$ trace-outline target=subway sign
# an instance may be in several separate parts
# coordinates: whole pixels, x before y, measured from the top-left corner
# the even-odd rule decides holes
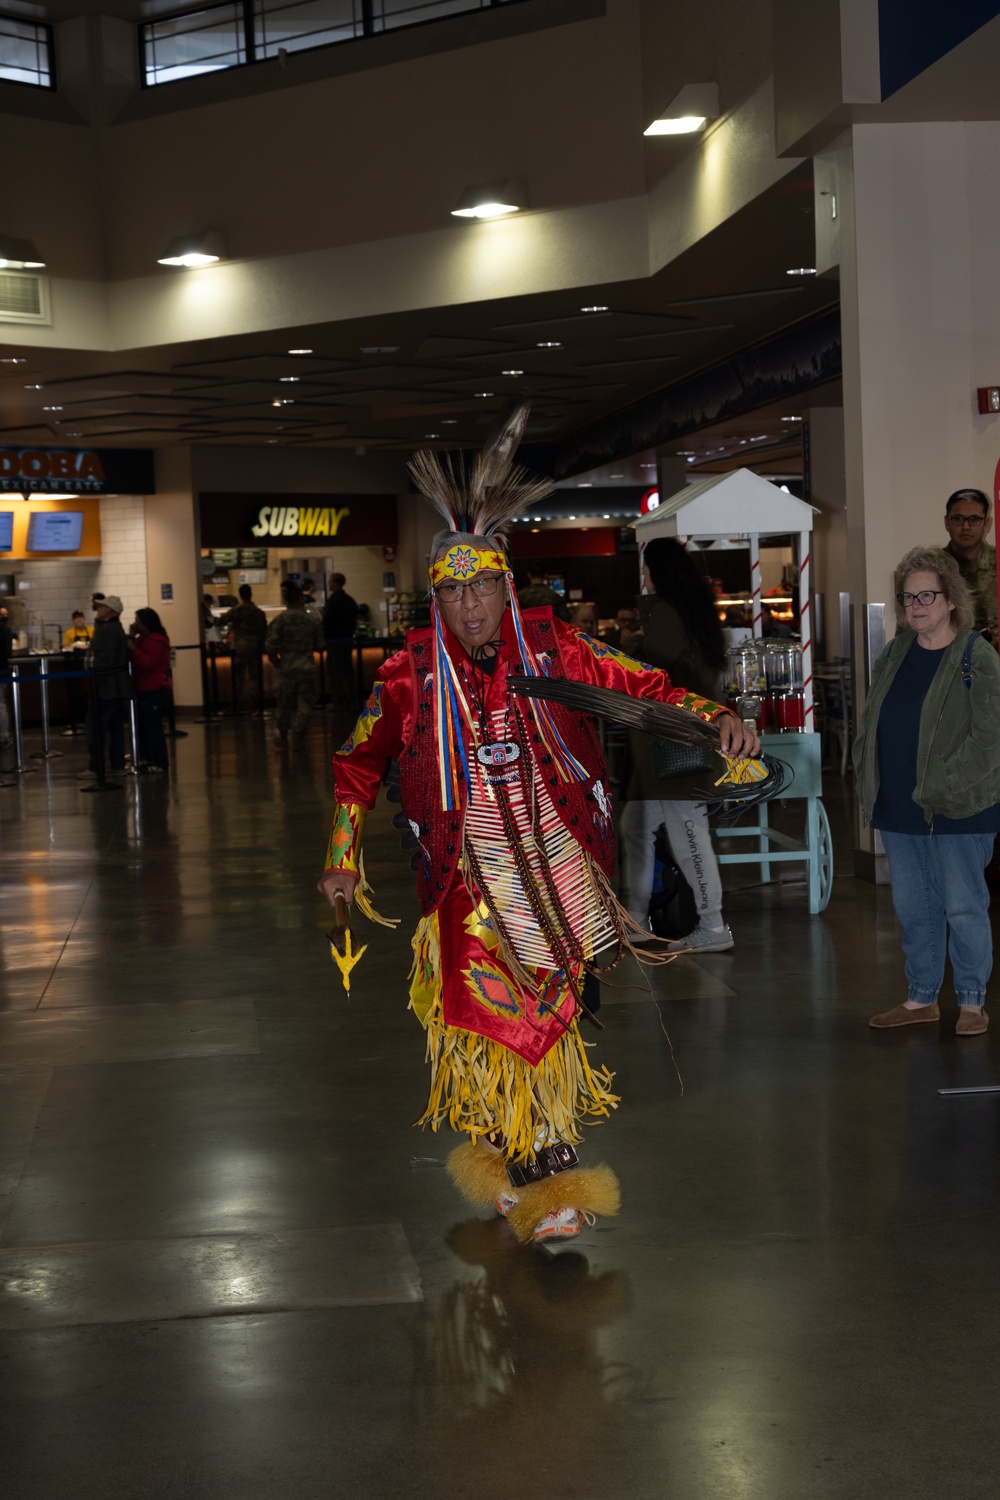
[[[324,537],[333,538],[337,536],[342,522],[351,514],[350,507],[282,506],[265,505],[259,509],[255,523],[251,528],[251,534],[258,539],[269,538],[293,540]]]
[[[69,448],[0,448],[0,493],[21,495],[100,494],[155,494],[154,456],[150,450],[92,450]]]
[[[393,494],[345,493],[199,492],[200,543],[203,548],[292,547],[304,546],[320,554],[355,545],[398,545],[397,497]]]

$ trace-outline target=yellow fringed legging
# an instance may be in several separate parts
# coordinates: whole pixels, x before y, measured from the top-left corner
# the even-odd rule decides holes
[[[576,1018],[535,1067],[497,1041],[444,1023],[438,921],[436,913],[421,921],[413,940],[414,964],[411,974],[411,1005],[426,1028],[431,1081],[428,1105],[418,1124],[437,1130],[443,1123],[472,1137],[502,1138],[506,1157],[521,1162],[534,1155],[540,1140],[580,1142],[582,1122],[605,1119],[620,1101],[611,1091],[613,1076],[604,1068],[592,1069]]]

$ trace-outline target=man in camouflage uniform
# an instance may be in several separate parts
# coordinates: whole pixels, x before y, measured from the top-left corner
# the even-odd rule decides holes
[[[990,632],[995,642],[997,635],[998,605],[996,567],[996,548],[984,540],[989,528],[990,504],[988,497],[978,489],[962,489],[952,494],[946,503],[945,524],[951,538],[945,550],[955,559],[972,595],[975,612],[975,626],[977,630]]]
[[[289,731],[293,731],[293,744],[303,746],[312,709],[318,700],[314,654],[323,647],[321,620],[306,612],[301,589],[291,581],[284,585],[286,608],[272,620],[267,634],[266,648],[269,659],[279,670],[277,717],[279,742],[287,742]]]
[[[231,663],[232,677],[232,710],[237,713],[243,694],[243,686],[247,682],[252,710],[259,712],[261,708],[258,672],[258,662],[267,634],[267,618],[263,611],[252,602],[252,589],[245,583],[239,587],[240,604],[231,609],[219,619],[219,626],[231,630],[233,638]]]

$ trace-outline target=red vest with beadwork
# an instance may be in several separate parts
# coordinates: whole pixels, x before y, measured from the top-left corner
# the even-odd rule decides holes
[[[406,645],[413,697],[409,739],[399,754],[401,805],[411,823],[418,825],[423,858],[417,874],[417,888],[423,915],[438,908],[451,885],[462,848],[462,832],[469,787],[462,781],[462,807],[449,812],[441,806],[438,748],[434,731],[434,658],[432,630],[409,633]],[[582,847],[609,876],[613,868],[615,848],[611,795],[604,756],[591,718],[558,704],[548,706],[568,749],[590,773],[586,781],[564,781],[558,776],[523,700],[512,694],[511,711],[520,715],[531,752],[533,775],[546,785],[560,819]],[[526,637],[549,677],[566,676],[551,618],[538,618],[530,609],[523,614]],[[516,672],[520,665],[515,655],[509,668]]]

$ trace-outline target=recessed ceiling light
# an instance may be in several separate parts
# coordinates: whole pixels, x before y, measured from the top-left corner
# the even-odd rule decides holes
[[[567,518],[574,521],[578,519],[576,515],[571,515]]]
[[[786,270],[786,275],[791,276],[813,276],[817,274],[817,268],[793,268]]]
[[[533,519],[537,522],[541,522],[542,518],[537,516],[536,515]]]
[[[378,354],[389,354],[399,352],[400,346],[361,346],[360,352],[367,355]]]
[[[290,349],[287,351],[289,355],[298,356],[304,356],[311,355],[314,351],[311,349],[301,348],[299,349]]]
[[[613,473],[609,475],[609,479],[623,479],[626,477],[624,473]]]
[[[268,445],[272,445],[277,443],[279,439],[274,438],[266,440]]]
[[[556,349],[564,347],[560,341],[539,341],[536,346],[541,349]]]
[[[690,133],[703,129],[708,119],[719,118],[719,96],[718,85],[714,83],[685,84],[662,113],[644,131],[645,136],[670,135]]]
[[[476,397],[484,399],[493,397],[494,393],[491,391],[482,391],[474,393]]]
[[[300,377],[296,376],[286,376],[284,377],[279,377],[279,383],[299,383]]]
[[[507,179],[468,187],[464,190],[456,207],[451,210],[452,216],[477,219],[490,219],[514,213],[526,207],[527,195],[524,184],[520,179]]]
[[[26,358],[20,357],[4,357],[0,359],[0,363],[14,365],[18,365],[27,363]]]
[[[611,517],[610,513],[604,513],[603,516],[604,519],[610,519]]]
[[[577,487],[584,488],[589,488],[593,487],[593,482],[579,482]]]
[[[790,415],[788,416],[783,416],[779,419],[783,422],[790,423],[801,422],[804,420],[801,416],[795,415]]]
[[[425,434],[425,439],[439,439],[442,434],[435,432]]]
[[[27,384],[24,388],[28,390],[40,390],[44,388],[42,383],[36,383],[34,384]]]
[[[695,455],[687,456],[686,461],[688,464],[695,462]]]
[[[538,534],[541,528],[536,527],[532,527],[531,534]]]
[[[581,307],[580,311],[585,314],[599,314],[608,312],[610,308],[606,305],[592,305]]]
[[[657,465],[656,465],[655,461],[651,463],[641,463],[638,467],[645,469],[655,469]]]
[[[43,410],[50,412],[60,411],[64,409],[62,405],[49,405],[47,406],[43,406]]]
[[[441,425],[457,425],[459,419],[441,419]]]
[[[78,437],[82,436],[82,432],[78,430],[71,430],[67,429],[66,436],[73,437]]]
[[[210,231],[194,235],[179,236],[171,241],[164,256],[158,258],[158,264],[174,267],[199,268],[214,264],[226,257],[228,252],[224,235],[218,231]]]
[[[521,369],[506,369],[501,371],[502,376],[516,377],[521,376],[526,372]]]

